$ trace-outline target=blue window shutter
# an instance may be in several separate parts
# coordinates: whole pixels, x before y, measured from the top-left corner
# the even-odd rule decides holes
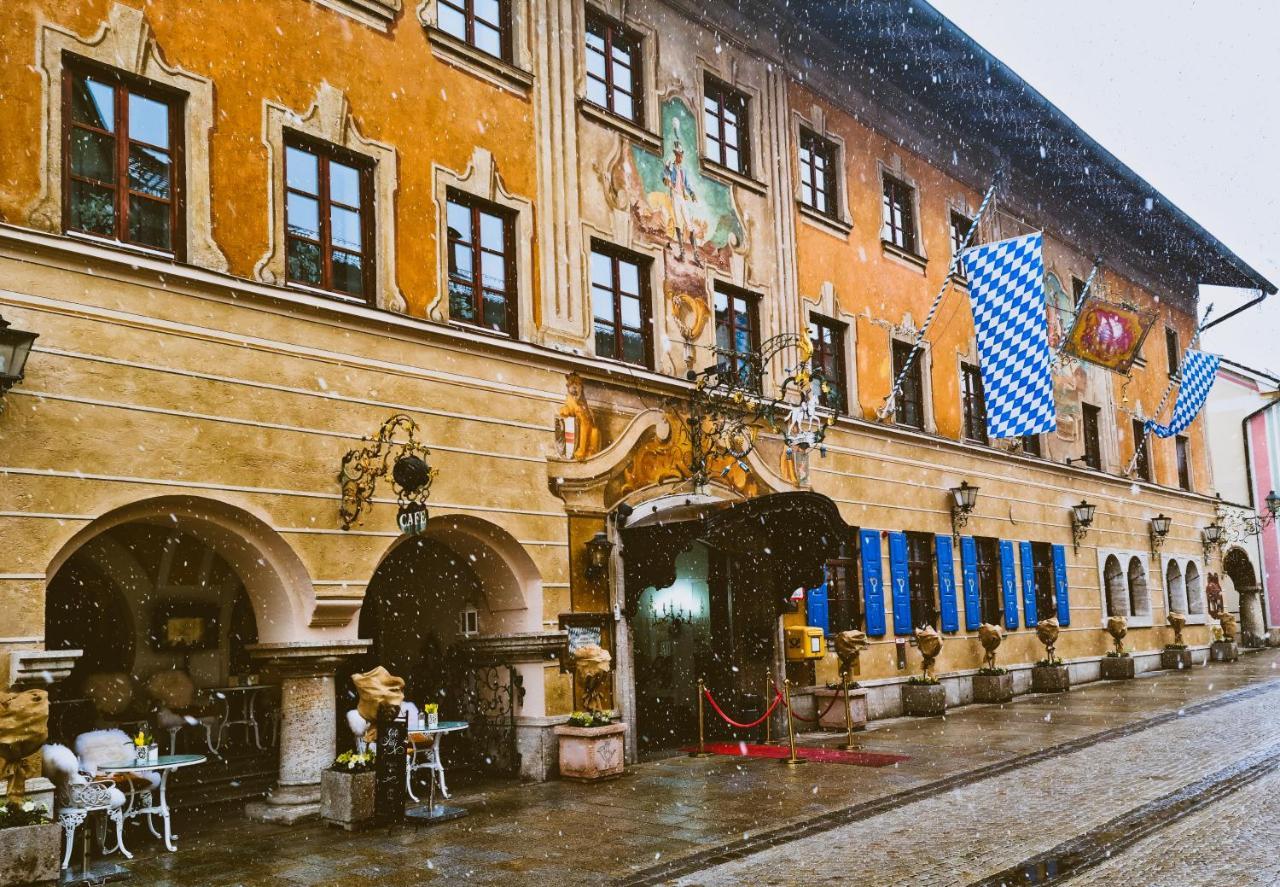
[[[981,610],[977,568],[976,543],[973,537],[961,537],[961,553],[965,608],[965,625],[967,630],[976,631],[981,623]]]
[[[1068,583],[1065,549],[1061,544],[1052,546],[1057,617],[1061,626],[1066,627],[1070,625],[1070,617]]]
[[[806,622],[808,626],[821,628],[825,634],[829,634],[829,608],[828,585],[825,581],[821,586],[807,590],[805,598],[806,606]]]
[[[1035,580],[1035,573],[1031,542],[1019,542],[1019,550],[1022,572],[1024,615],[1025,626],[1032,629],[1037,623],[1037,610]]]
[[[941,627],[943,632],[955,632],[959,630],[959,619],[955,583],[954,559],[951,535],[938,534],[936,538],[938,586],[941,615]]]
[[[999,544],[1001,581],[1002,585],[1005,625],[1007,630],[1016,630],[1018,626],[1017,583],[1015,570],[1013,541],[1001,540]]]
[[[871,636],[880,637],[886,635],[886,623],[883,590],[883,573],[880,531],[863,529],[859,533],[862,580],[866,618],[866,633]]]
[[[889,551],[892,588],[894,634],[899,635],[909,635],[913,634],[907,554],[907,541],[905,532],[889,532]]]

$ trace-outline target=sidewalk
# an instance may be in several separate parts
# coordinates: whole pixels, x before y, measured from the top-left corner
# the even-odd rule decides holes
[[[971,706],[951,712],[946,718],[874,722],[856,741],[864,751],[907,755],[909,760],[884,768],[812,763],[793,770],[769,759],[679,757],[636,765],[623,778],[597,786],[563,782],[510,786],[459,796],[455,801],[470,810],[470,817],[427,829],[382,829],[351,835],[316,824],[290,828],[258,824],[235,818],[184,823],[178,854],[156,853],[153,841],[134,841],[143,852],[128,865],[138,883],[153,885],[337,885],[370,878],[397,885],[429,884],[463,877],[474,883],[597,883],[639,876],[639,883],[664,879],[667,865],[686,857],[700,862],[740,857],[762,841],[762,846],[833,826],[877,805],[906,803],[942,779],[946,788],[1175,718],[1183,708],[1213,706],[1217,697],[1280,679],[1280,651],[1265,651],[1231,664],[1213,664],[1184,673],[1162,672],[1130,682],[1089,684],[1058,696],[1025,696],[1006,706]],[[835,745],[843,736],[810,733],[805,743]]]

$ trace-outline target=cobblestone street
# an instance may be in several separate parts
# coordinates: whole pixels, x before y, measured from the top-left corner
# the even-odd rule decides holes
[[[144,851],[129,865],[138,883],[165,885],[325,885],[372,879],[399,886],[465,880],[474,883],[793,884],[847,880],[859,872],[877,872],[877,884],[969,884],[993,877],[1010,884],[1065,883],[1017,873],[1027,867],[1074,876],[1073,884],[1276,884],[1267,791],[1280,777],[1257,769],[1274,766],[1280,753],[1280,653],[1268,650],[1234,664],[1155,674],[1133,682],[1083,685],[1064,696],[1021,697],[1010,706],[973,706],[951,712],[946,718],[878,722],[858,740],[863,750],[907,755],[909,759],[886,769],[813,763],[793,771],[773,760],[677,757],[641,764],[610,784],[590,786],[562,782],[461,791],[456,800],[471,816],[430,829],[381,829],[350,836],[315,824],[290,829],[249,823],[233,815],[185,821],[177,854],[160,853],[138,834],[131,846]],[[1163,805],[1184,788],[1209,805],[1165,814]],[[1068,872],[1051,854],[1074,840],[1071,857],[1101,864]],[[835,745],[836,736],[814,733],[805,742]],[[1143,814],[1132,827],[1114,821],[1136,809]],[[1170,843],[1187,851],[1165,853]],[[1120,848],[1107,861],[1110,842]]]

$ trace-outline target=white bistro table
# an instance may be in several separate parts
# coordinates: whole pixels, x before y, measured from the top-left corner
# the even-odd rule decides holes
[[[415,808],[406,812],[406,817],[420,824],[429,824],[465,816],[467,812],[464,808],[435,804],[435,787],[438,776],[442,796],[448,799],[441,754],[444,735],[469,729],[468,722],[458,722],[440,721],[435,728],[416,729],[411,727],[408,732],[411,749],[417,754],[417,745],[427,739],[435,739],[430,751],[431,759],[426,763],[418,766],[410,765],[409,773],[410,779],[415,769],[429,769],[434,771],[429,779],[428,804],[424,807]],[[410,798],[417,799],[410,792]]]
[[[171,830],[170,811],[167,801],[167,783],[172,772],[183,767],[199,765],[206,761],[208,757],[201,755],[169,755],[159,757],[155,763],[121,762],[98,766],[98,771],[108,774],[123,774],[149,772],[158,772],[161,778],[158,803],[152,803],[150,787],[139,790],[137,780],[130,780],[129,798],[123,813],[126,819],[146,815],[148,828],[155,837],[162,837],[168,851],[176,851]],[[163,819],[163,836],[156,831],[151,818],[158,814]]]

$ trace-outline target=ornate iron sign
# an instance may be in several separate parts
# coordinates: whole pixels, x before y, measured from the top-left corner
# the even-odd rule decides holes
[[[399,506],[397,522],[402,532],[412,534],[424,532],[428,521],[426,501],[438,470],[429,465],[430,450],[416,440],[418,427],[411,417],[403,414],[396,414],[387,419],[373,438],[366,438],[367,446],[349,451],[343,458],[338,478],[342,494],[339,510],[342,529],[347,530],[360,521],[362,513],[371,505],[378,479],[390,475]]]

